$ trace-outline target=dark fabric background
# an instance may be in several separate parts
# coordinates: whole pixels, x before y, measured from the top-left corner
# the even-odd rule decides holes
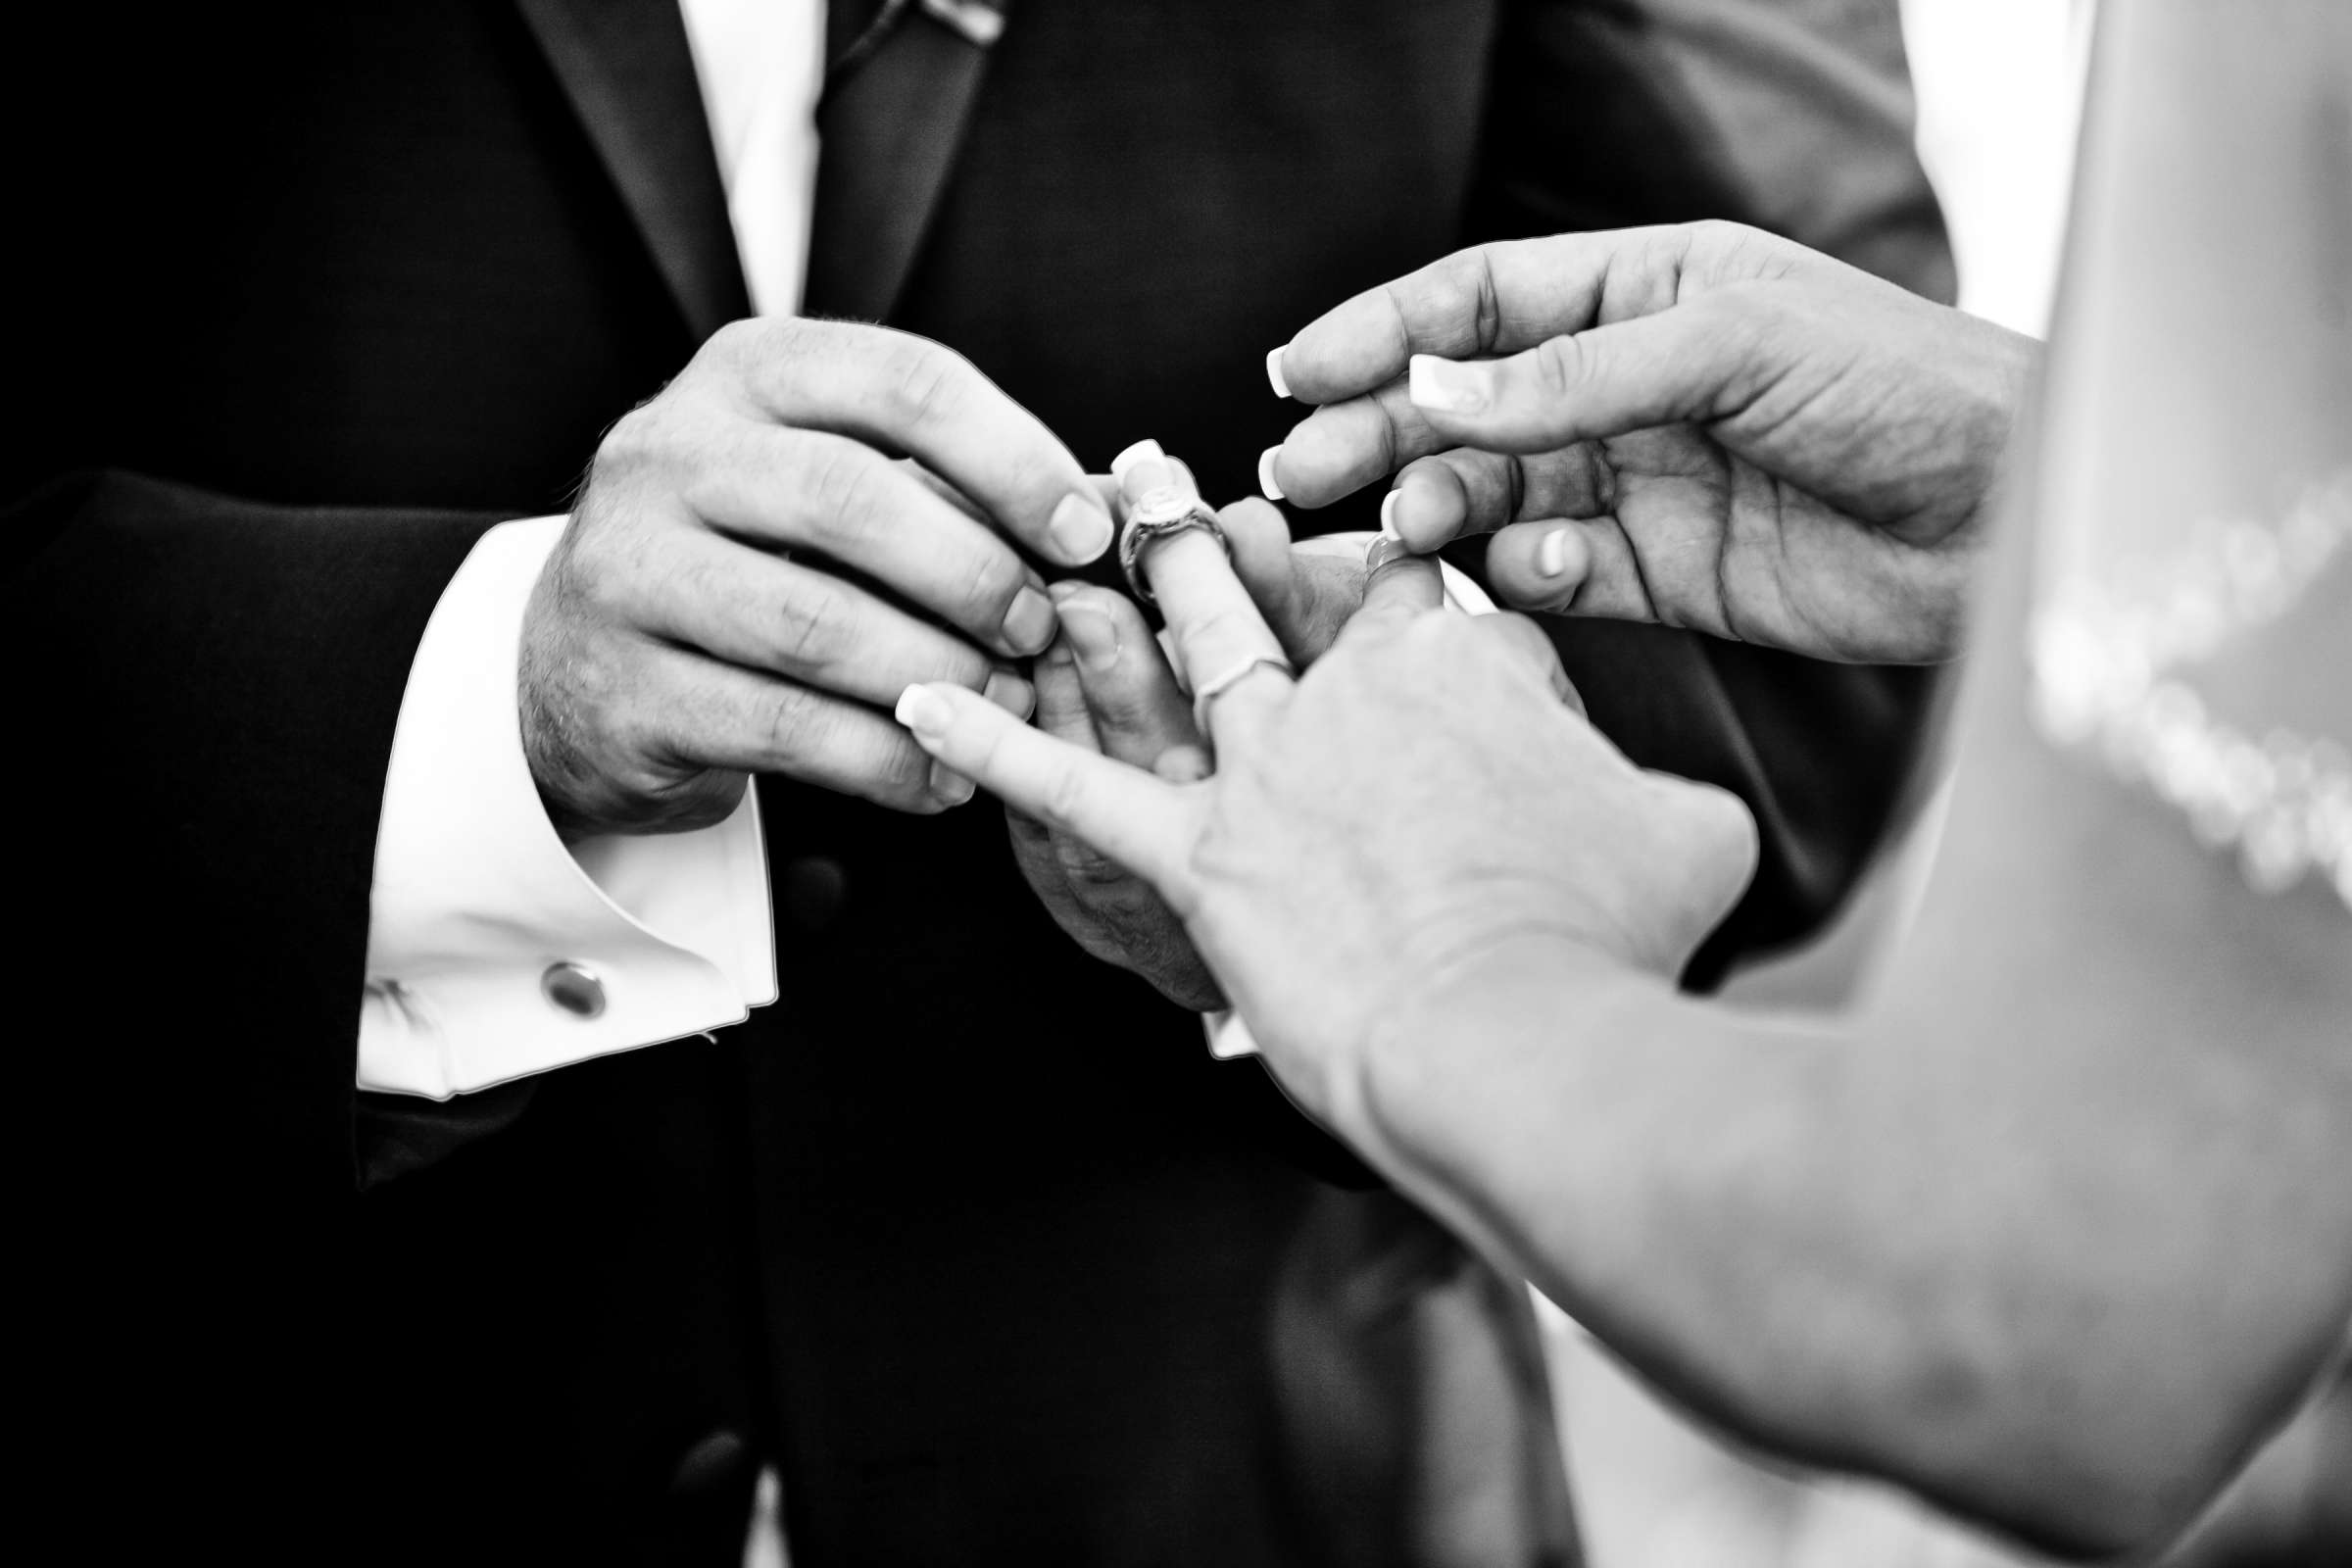
[[[1019,883],[989,807],[914,821],[774,781],[761,784],[778,901],[783,1001],[738,1030],[580,1065],[443,1112],[356,1104],[351,1085],[375,808],[408,661],[442,584],[493,520],[562,510],[604,426],[673,374],[697,341],[666,263],[689,262],[708,166],[665,167],[680,219],[650,247],[550,59],[550,36],[613,65],[664,148],[693,147],[699,108],[664,8],[430,3],[99,18],[80,35],[28,37],[8,69],[10,361],[24,403],[0,461],[10,576],[0,610],[20,718],[8,772],[24,940],[11,1003],[27,1374],[21,1413],[40,1513],[96,1532],[143,1510],[167,1540],[315,1560],[729,1560],[758,1457],[780,1461],[798,1562],[1306,1562],[1336,1554],[1339,1514],[1419,1562],[1408,1512],[1433,1504],[1396,1446],[1299,1446],[1345,1408],[1367,1435],[1412,1430],[1412,1367],[1301,1379],[1268,1346],[1326,1344],[1298,1321],[1354,1255],[1421,1223],[1385,1195],[1331,1188],[1361,1171],[1292,1112],[1257,1065],[1210,1062],[1193,1020],[1061,940]],[[1950,286],[1936,215],[1908,147],[1889,4],[1029,3],[1015,9],[892,320],[965,351],[1094,463],[1152,433],[1230,495],[1297,414],[1263,392],[1262,352],[1341,296],[1482,234],[1713,215],[1768,220],[1938,292]],[[1802,931],[1850,882],[1901,776],[1922,706],[1916,680],[1711,649],[1669,635],[1582,627],[1562,641],[1593,714],[1640,758],[1739,788],[1765,820],[1767,870],[1710,960]],[[1562,1553],[1557,1500],[1537,1490],[1519,1560]],[[1446,1267],[1400,1273],[1373,1316],[1393,1330]],[[361,1191],[368,1158],[395,1146],[441,1157]],[[1498,1306],[1485,1324],[1506,1361],[1524,1327]],[[1304,521],[1368,526],[1358,503]]]

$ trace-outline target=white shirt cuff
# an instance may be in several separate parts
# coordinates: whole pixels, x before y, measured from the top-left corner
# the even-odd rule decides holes
[[[691,833],[599,837],[566,848],[548,820],[522,753],[515,691],[521,625],[533,586],[567,519],[549,517],[504,524],[484,534],[442,595],[416,652],[396,728],[376,844],[357,1077],[360,1088],[443,1099],[592,1057],[734,1024],[778,996],[761,823],[754,790],[722,823]]]

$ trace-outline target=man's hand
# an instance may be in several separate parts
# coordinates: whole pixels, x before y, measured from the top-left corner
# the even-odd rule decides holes
[[[1181,783],[1206,776],[1212,761],[1191,702],[1138,607],[1121,593],[1079,583],[1055,583],[1051,591],[1059,611],[1060,635],[1035,665],[1037,728],[1071,745]],[[1082,838],[1014,808],[1006,812],[1017,864],[1055,922],[1089,955],[1139,974],[1179,1004],[1203,1012],[1224,1006],[1224,999],[1177,918],[1150,884],[1102,855]],[[1302,668],[1323,653],[1361,606],[1367,574],[1356,561],[1294,550],[1280,513],[1263,501],[1246,500],[1219,514],[1233,568],[1291,660]],[[1164,483],[1198,492],[1188,466],[1146,442],[1110,488],[1116,507]],[[1142,563],[1149,577],[1160,546]]]
[[[1037,728],[1071,745],[1183,783],[1206,776],[1209,754],[1154,637],[1134,603],[1110,589],[1075,584],[1055,584],[1061,634],[1035,665]],[[1015,860],[1055,923],[1092,956],[1141,975],[1174,1003],[1200,1012],[1221,1008],[1225,1001],[1177,918],[1152,888],[1074,834],[1011,806],[1006,814]]]
[[[1919,662],[1953,657],[1984,515],[2036,349],[2029,339],[1930,302],[1791,243],[1735,224],[1703,223],[1502,243],[1466,251],[1338,306],[1269,360],[1292,394],[1320,407],[1267,457],[1266,468],[1287,500],[1315,508],[1395,472],[1385,519],[1412,550],[1428,551],[1465,533],[1490,532],[1489,572],[1498,597],[1522,609],[1660,622],[1829,659]]]
[[[552,818],[564,832],[679,830],[715,822],[735,807],[749,772],[776,772],[910,811],[934,811],[970,798],[971,785],[930,762],[883,711],[909,681],[949,681],[1025,714],[1032,690],[1012,665],[1051,644],[1057,620],[1042,580],[1013,548],[1016,542],[1056,564],[1081,565],[1109,545],[1112,522],[1076,460],[1046,428],[959,357],[932,342],[874,326],[779,318],[741,321],[719,331],[662,393],[616,423],[598,452],[583,498],[534,592],[523,629],[519,702],[525,755]]]

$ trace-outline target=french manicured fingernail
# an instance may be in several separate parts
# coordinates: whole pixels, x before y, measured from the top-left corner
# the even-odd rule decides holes
[[[1094,561],[1109,546],[1113,531],[1112,519],[1093,496],[1071,493],[1057,504],[1049,521],[1048,536],[1057,552],[1072,565]]]
[[[949,701],[923,685],[910,685],[904,690],[894,710],[897,721],[922,739],[934,742],[943,736],[953,723],[954,710]]]
[[[1123,485],[1128,472],[1138,462],[1149,461],[1165,462],[1165,453],[1156,440],[1147,439],[1132,444],[1113,458],[1110,465],[1110,473]]]
[[[1401,489],[1393,489],[1383,499],[1379,511],[1380,531],[1386,538],[1401,541],[1401,536],[1395,523],[1395,513],[1401,496]]]
[[[1285,498],[1275,472],[1276,460],[1282,448],[1275,446],[1262,452],[1257,464],[1257,476],[1261,492],[1267,499],[1279,502]]]
[[[1033,654],[1043,649],[1052,639],[1056,623],[1056,612],[1051,600],[1035,588],[1023,587],[1016,595],[1003,622],[1002,630],[1006,643],[1018,653]]]
[[[1570,564],[1571,529],[1557,528],[1545,533],[1539,542],[1536,563],[1539,574],[1547,578],[1560,578],[1568,572]]]
[[[1268,352],[1265,359],[1266,374],[1277,398],[1290,399],[1293,395],[1283,369],[1282,362],[1288,346],[1287,344]]]
[[[991,673],[984,685],[983,695],[993,704],[1021,718],[1027,718],[1035,707],[1035,693],[1033,685],[1027,680],[1009,671],[1000,670]]]
[[[935,761],[930,767],[929,786],[932,794],[951,807],[967,803],[975,794],[975,786],[970,780],[940,762]]]
[[[1097,606],[1079,601],[1064,606],[1061,614],[1063,632],[1082,666],[1090,672],[1102,673],[1115,665],[1120,650],[1117,628],[1108,615]]]
[[[1422,409],[1462,414],[1480,413],[1489,405],[1488,372],[1482,368],[1457,363],[1427,355],[1415,355],[1410,360],[1408,389],[1411,402]]]

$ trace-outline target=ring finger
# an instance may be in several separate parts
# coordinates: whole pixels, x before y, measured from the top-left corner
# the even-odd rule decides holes
[[[1281,646],[1233,569],[1225,548],[1206,529],[1191,528],[1147,545],[1138,564],[1165,618],[1179,672],[1202,708],[1199,721],[1217,745],[1227,745],[1263,722],[1286,698],[1291,681]],[[1154,452],[1121,463],[1119,476],[1126,508],[1157,488],[1181,482],[1167,461]]]

